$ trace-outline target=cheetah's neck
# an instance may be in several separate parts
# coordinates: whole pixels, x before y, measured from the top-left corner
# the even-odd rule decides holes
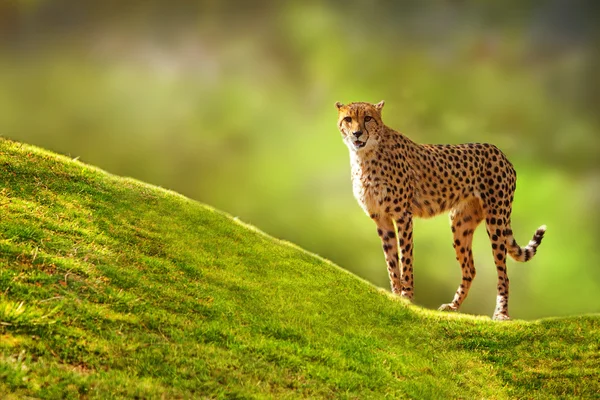
[[[372,180],[375,178],[373,170],[377,171],[377,167],[389,162],[394,161],[411,164],[412,156],[421,152],[421,146],[400,133],[393,130],[385,125],[379,137],[378,144],[374,147],[361,152],[351,152],[350,154],[353,176],[363,176]]]
[[[379,136],[377,145],[364,151],[350,153],[353,189],[354,195],[367,214],[377,214],[382,210],[379,210],[389,191],[397,181],[407,179],[402,175],[410,173],[411,153],[418,151],[419,145],[397,132],[385,127]]]

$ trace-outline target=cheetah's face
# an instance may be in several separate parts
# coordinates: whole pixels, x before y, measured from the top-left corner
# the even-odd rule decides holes
[[[336,103],[338,110],[338,127],[345,143],[351,151],[359,152],[376,145],[378,141],[378,134],[379,130],[383,125],[381,118],[381,110],[384,104],[384,100],[377,104],[363,103],[351,103],[347,105]]]

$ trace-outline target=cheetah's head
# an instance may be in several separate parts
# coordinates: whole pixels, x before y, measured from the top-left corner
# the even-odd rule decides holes
[[[384,126],[381,117],[381,111],[384,105],[384,100],[376,104],[361,102],[357,102],[346,105],[337,102],[336,106],[338,109],[338,127],[346,144],[351,151],[363,151],[377,144],[379,137],[379,129]]]

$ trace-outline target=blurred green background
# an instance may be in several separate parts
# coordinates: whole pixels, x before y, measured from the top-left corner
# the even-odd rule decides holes
[[[0,3],[0,135],[70,155],[114,173],[160,185],[233,214],[275,236],[297,243],[382,287],[389,288],[385,263],[373,222],[364,215],[352,196],[348,154],[336,128],[335,101],[386,101],[384,121],[419,143],[492,142],[510,157],[519,174],[512,226],[519,244],[526,245],[539,225],[548,224],[547,236],[535,260],[527,264],[509,263],[512,317],[531,318],[600,311],[600,134],[600,47],[598,18],[600,8],[595,0],[553,1],[308,1],[93,1],[5,0]],[[461,279],[447,216],[415,221],[416,302],[433,308],[450,301]],[[474,252],[478,274],[463,311],[491,315],[494,307],[496,276],[485,228],[476,232]]]

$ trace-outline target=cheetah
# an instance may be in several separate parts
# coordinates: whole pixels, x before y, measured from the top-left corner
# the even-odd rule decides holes
[[[472,253],[472,240],[475,229],[484,219],[491,244],[498,277],[496,306],[493,316],[494,320],[510,320],[508,309],[509,283],[506,265],[507,254],[517,261],[524,262],[531,260],[542,241],[546,226],[538,228],[528,246],[520,247],[514,239],[510,221],[516,182],[516,172],[504,154],[495,145],[475,143],[452,145],[418,144],[383,124],[381,112],[385,101],[376,104],[357,102],[346,105],[337,102],[339,130],[350,153],[353,193],[362,208],[376,224],[378,234],[382,242],[392,292],[413,301],[413,217],[427,218],[448,211],[457,259],[462,269],[462,280],[451,303],[443,304],[439,309],[445,311],[457,311],[467,296],[476,273]]]

